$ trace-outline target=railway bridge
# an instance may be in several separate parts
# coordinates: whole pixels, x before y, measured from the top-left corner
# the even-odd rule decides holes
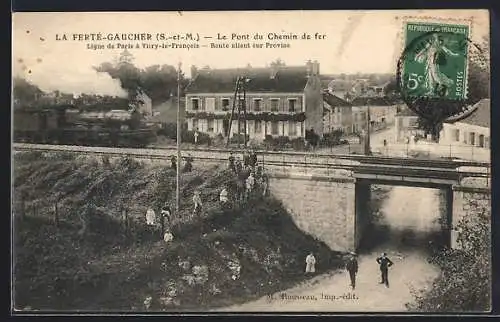
[[[270,176],[270,186],[271,192],[289,212],[299,228],[326,243],[332,250],[343,251],[357,250],[362,236],[369,223],[369,211],[368,207],[371,197],[371,185],[376,184],[432,188],[440,189],[444,192],[446,213],[443,228],[449,235],[449,244],[453,247],[456,237],[456,226],[460,219],[470,214],[469,200],[473,199],[491,208],[490,171],[490,163],[457,160],[421,159],[351,155],[327,155],[293,152],[269,152],[259,151],[258,156],[259,162]],[[14,151],[36,150],[48,153],[65,151],[82,154],[116,156],[127,156],[155,162],[166,162],[176,153],[175,149],[127,149],[73,146],[61,146],[14,144]],[[235,151],[212,149],[183,150],[182,156],[190,156],[197,162],[227,162],[228,154]]]

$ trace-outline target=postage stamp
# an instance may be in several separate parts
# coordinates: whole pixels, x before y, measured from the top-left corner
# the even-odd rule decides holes
[[[469,25],[410,22],[405,24],[405,54],[403,59],[402,90],[408,96],[455,100],[462,100],[466,98],[467,92],[468,49]]]

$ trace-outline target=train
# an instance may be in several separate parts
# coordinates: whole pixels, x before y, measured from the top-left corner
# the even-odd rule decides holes
[[[145,147],[157,140],[158,127],[154,124],[147,122],[143,116],[137,109],[119,110],[87,110],[71,105],[67,106],[35,107],[15,107],[13,113],[13,141],[20,143],[53,144],[92,146],[125,147]]]

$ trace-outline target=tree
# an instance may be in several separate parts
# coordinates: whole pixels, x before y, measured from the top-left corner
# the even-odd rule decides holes
[[[14,105],[30,105],[36,102],[39,96],[44,93],[39,87],[31,83],[25,79],[20,77],[15,77],[13,81],[13,94],[14,100],[17,104]]]
[[[442,272],[440,276],[434,281],[432,289],[426,292],[413,292],[416,300],[414,304],[408,304],[407,308],[413,311],[431,312],[488,311],[491,306],[491,297],[490,293],[491,287],[491,208],[479,204],[474,200],[470,200],[471,213],[458,224],[459,231],[457,243],[460,249],[454,250],[446,249],[439,252],[429,261],[439,266]]]
[[[122,88],[126,90],[131,98],[135,98],[139,91],[144,91],[151,99],[153,104],[157,104],[166,101],[172,96],[177,94],[177,71],[176,67],[167,64],[161,65],[152,65],[142,69],[137,68],[133,63],[133,56],[127,51],[123,51],[115,63],[105,62],[94,69],[97,71],[107,73],[114,79],[119,79],[121,84]],[[183,92],[187,83],[183,73],[181,73],[181,96]]]

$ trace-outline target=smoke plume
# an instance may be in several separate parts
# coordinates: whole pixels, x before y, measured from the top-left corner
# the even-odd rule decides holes
[[[60,65],[53,67],[44,66],[43,63],[38,62],[28,63],[19,59],[14,66],[14,75],[24,78],[33,84],[38,86],[42,90],[46,92],[59,91],[65,93],[71,93],[75,95],[86,94],[105,95],[123,97],[127,97],[128,93],[121,87],[119,80],[113,79],[106,73],[99,73],[90,67],[75,66],[75,68],[64,68]]]

